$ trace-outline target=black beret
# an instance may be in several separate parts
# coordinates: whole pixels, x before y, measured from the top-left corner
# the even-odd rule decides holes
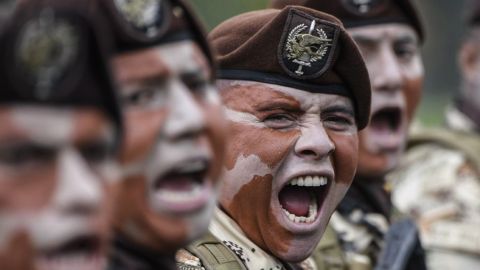
[[[119,53],[133,51],[139,49],[157,46],[166,43],[184,40],[193,40],[199,45],[209,61],[213,70],[214,66],[213,56],[206,40],[206,33],[202,24],[195,15],[189,4],[183,0],[139,0],[127,1],[105,0],[98,0],[102,8],[108,16],[106,16],[107,31],[113,33],[113,43],[114,53]]]
[[[17,9],[3,35],[0,44],[0,104],[32,104],[63,107],[93,107],[98,108],[105,112],[115,125],[120,136],[122,121],[120,109],[111,75],[107,57],[106,37],[98,34],[95,28],[97,24],[88,4],[89,0],[35,0],[26,2]]]
[[[418,12],[410,0],[324,0],[270,0],[270,5],[274,8],[282,8],[288,5],[297,5],[311,8],[334,15],[341,20],[346,28],[350,28],[358,26],[362,26],[389,23],[405,23],[410,25],[414,28],[422,43],[424,40],[424,29]]]
[[[480,25],[480,1],[478,0],[470,0],[465,3],[466,23],[471,26],[476,26]]]
[[[325,13],[308,8],[288,6],[282,10],[271,9],[251,12],[240,15],[223,22],[210,33],[209,39],[217,54],[217,59],[220,69],[218,77],[224,79],[249,80],[286,86],[310,92],[343,95],[351,98],[356,108],[357,123],[360,130],[368,124],[370,110],[371,94],[369,76],[364,62],[357,47],[338,19]]]

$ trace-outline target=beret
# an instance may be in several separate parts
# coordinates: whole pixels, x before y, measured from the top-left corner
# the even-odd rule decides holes
[[[17,8],[1,38],[0,45],[0,104],[26,104],[65,107],[92,107],[101,109],[114,123],[120,136],[122,128],[122,119],[119,105],[106,56],[107,49],[104,35],[102,39],[95,29],[95,20],[88,8],[88,0],[34,0],[23,3],[21,7]]]
[[[470,0],[465,3],[465,8],[466,14],[465,12],[466,18],[466,23],[471,26],[476,26],[480,25],[480,1],[476,0]]]
[[[417,33],[421,42],[424,42],[424,28],[418,12],[410,0],[322,0],[270,0],[271,7],[280,9],[288,5],[297,5],[311,8],[334,15],[341,20],[346,28],[361,26],[390,23],[406,23],[413,27]]]
[[[116,0],[98,0],[102,11],[107,14],[105,22],[106,26],[105,31],[113,33],[112,45],[114,54],[119,53],[133,51],[156,46],[167,43],[185,40],[192,40],[198,44],[207,58],[213,69],[214,66],[213,55],[206,39],[206,33],[202,24],[195,15],[190,5],[185,0],[132,0],[128,1]]]
[[[220,24],[209,34],[209,39],[217,54],[216,58],[219,65],[219,78],[224,79],[256,81],[290,87],[310,92],[343,95],[351,98],[355,106],[358,128],[362,129],[368,124],[371,98],[371,92],[368,71],[357,47],[338,19],[330,15],[309,8],[288,6],[281,10],[271,9],[250,12],[236,16]]]

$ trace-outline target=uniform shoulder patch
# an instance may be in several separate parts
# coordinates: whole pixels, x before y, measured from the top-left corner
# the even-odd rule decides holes
[[[318,78],[331,67],[340,32],[340,28],[337,24],[316,18],[297,10],[292,9],[287,18],[282,38],[279,47],[278,56],[280,64],[287,74],[293,78],[306,80]]]
[[[121,27],[126,28],[129,34],[139,39],[154,39],[164,34],[169,25],[170,21],[171,8],[168,1],[162,0],[107,0],[112,5],[110,5],[120,23]]]
[[[390,4],[390,0],[342,0],[341,2],[346,10],[356,15],[361,16],[373,16],[382,12],[387,9]]]

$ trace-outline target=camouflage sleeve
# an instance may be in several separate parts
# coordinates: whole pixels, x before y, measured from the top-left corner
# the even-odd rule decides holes
[[[205,270],[204,266],[202,264],[200,259],[184,249],[180,249],[176,254],[175,258],[176,260],[177,268],[180,270]]]

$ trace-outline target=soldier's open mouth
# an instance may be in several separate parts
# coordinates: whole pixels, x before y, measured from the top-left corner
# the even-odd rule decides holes
[[[402,123],[402,113],[400,108],[396,107],[388,107],[379,110],[373,113],[370,124],[370,127],[378,132],[390,133],[398,131]]]
[[[209,167],[209,161],[206,159],[187,160],[176,166],[164,175],[159,178],[154,182],[155,198],[159,203],[163,204],[162,208],[172,212],[179,212],[192,211],[204,206],[204,205],[208,200],[207,192],[210,188],[210,184],[207,180],[207,175]]]
[[[401,107],[395,106],[385,107],[373,112],[369,127],[368,127],[367,131],[370,135],[372,143],[378,145],[380,151],[391,151],[395,152],[399,150],[403,144],[405,133],[405,125],[406,127],[404,112]]]
[[[106,255],[102,249],[100,238],[94,235],[89,235],[85,236],[79,236],[66,241],[57,247],[51,249],[43,252],[36,260],[36,265],[38,270],[100,270],[105,269],[107,261]]]
[[[316,219],[329,190],[330,182],[326,176],[309,175],[307,176],[303,176],[297,177],[289,181],[282,189],[279,194],[279,201],[283,211],[290,221],[297,223],[313,223]]]

